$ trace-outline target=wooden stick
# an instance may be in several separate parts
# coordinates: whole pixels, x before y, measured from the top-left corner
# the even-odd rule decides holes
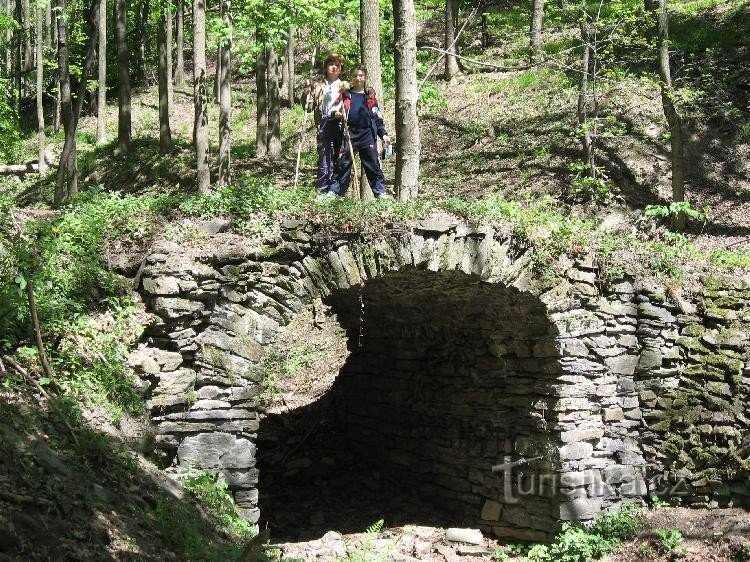
[[[354,166],[355,162],[355,156],[349,132],[348,121],[348,113],[342,100],[342,113],[343,117],[344,133],[347,140],[349,150],[352,163],[350,175],[352,181],[353,187],[356,191],[357,195],[361,196],[359,185],[359,178]]]
[[[296,161],[294,181],[294,188],[296,188],[298,183],[300,165],[301,153],[304,137],[304,133],[306,129],[306,124],[308,115],[308,111],[304,111],[303,120],[302,126],[300,131],[300,135],[296,157]]]
[[[49,362],[44,345],[35,299],[31,275],[25,275],[26,279],[26,288],[27,298],[35,336],[35,339],[39,354],[42,367],[46,376],[51,380],[55,378]],[[21,228],[16,220],[12,210],[9,213],[16,235],[22,240],[28,242],[24,237]]]

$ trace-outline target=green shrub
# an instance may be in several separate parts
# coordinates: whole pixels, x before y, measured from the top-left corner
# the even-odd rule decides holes
[[[418,102],[420,109],[429,112],[435,112],[440,110],[447,109],[447,101],[443,95],[433,83],[426,83],[419,92]]]
[[[252,525],[237,514],[233,498],[228,491],[228,483],[221,477],[211,472],[205,471],[190,472],[182,478],[182,484],[217,521],[221,529],[236,541],[246,541],[254,535],[254,530]]]
[[[655,532],[658,538],[657,549],[663,554],[672,553],[679,555],[684,554],[686,550],[682,543],[683,538],[681,532],[676,529],[656,529]]]
[[[589,531],[607,540],[621,542],[633,538],[644,528],[646,520],[644,511],[640,506],[633,504],[626,504],[618,511],[603,514],[595,519]]]

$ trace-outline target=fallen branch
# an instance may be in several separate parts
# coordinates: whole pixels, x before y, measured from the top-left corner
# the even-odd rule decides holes
[[[48,402],[51,408],[55,408],[54,403],[51,399],[50,395],[28,372],[10,356],[4,355],[2,358],[9,366],[27,380]],[[69,431],[72,439],[78,446],[78,440],[72,427],[64,416],[62,412],[58,412],[61,420]],[[57,385],[56,381],[51,381],[51,383]]]
[[[14,164],[4,165],[0,166],[0,175],[13,175],[29,173],[39,173],[39,165],[36,161],[34,162],[30,162],[23,164]]]

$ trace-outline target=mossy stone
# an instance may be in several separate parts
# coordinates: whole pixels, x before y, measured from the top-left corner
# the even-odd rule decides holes
[[[682,335],[687,337],[694,338],[699,338],[706,332],[706,328],[700,324],[693,323],[686,326],[682,329]]]
[[[670,430],[671,425],[671,421],[667,419],[650,425],[650,429],[657,432],[665,432]]]
[[[709,354],[710,350],[700,342],[698,338],[694,337],[687,337],[683,336],[677,338],[675,343],[689,351]]]
[[[740,372],[742,368],[742,362],[738,359],[727,356],[727,354],[709,354],[706,359],[707,364],[721,369],[730,375],[734,375]]]
[[[683,372],[684,376],[694,379],[703,379],[719,381],[725,381],[725,375],[723,370],[713,366],[702,364],[700,365],[690,365],[689,367],[685,368]]]

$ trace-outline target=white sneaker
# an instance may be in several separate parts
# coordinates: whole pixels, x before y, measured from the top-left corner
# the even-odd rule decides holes
[[[394,198],[387,193],[383,193],[375,195],[375,199],[387,199],[389,200]]]

